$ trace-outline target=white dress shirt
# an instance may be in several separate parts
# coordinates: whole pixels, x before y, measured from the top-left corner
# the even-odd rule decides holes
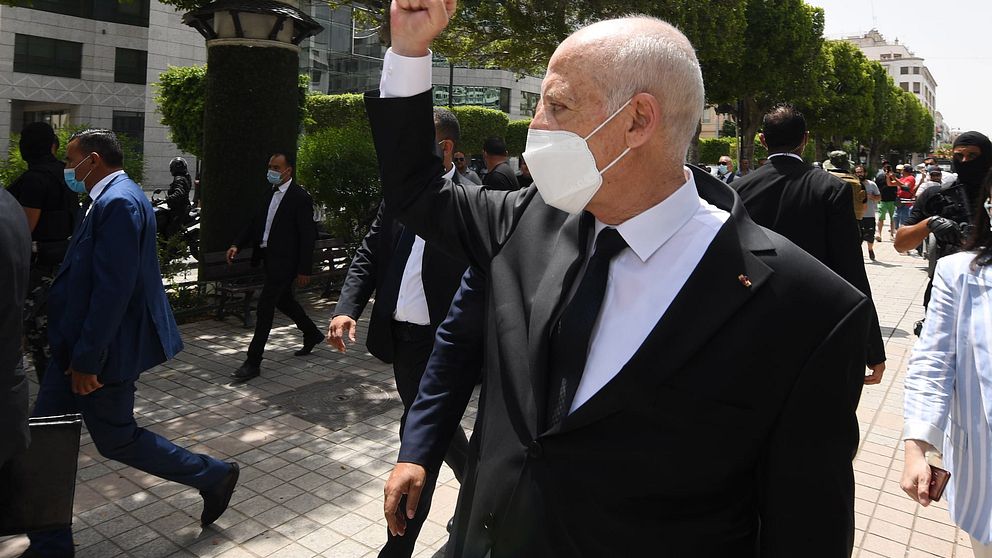
[[[293,180],[289,179],[278,187],[278,190],[274,192],[269,206],[266,218],[265,227],[263,232],[262,241],[260,245],[263,248],[267,247],[267,243],[271,227],[275,216],[287,189]]]
[[[685,168],[686,183],[660,203],[615,227],[628,244],[611,262],[607,285],[601,312],[592,333],[585,369],[573,400],[570,412],[576,410],[615,377],[635,353],[666,312],[722,226],[729,217],[729,213],[710,204],[700,198],[691,172]],[[607,226],[597,220],[594,227],[596,235]],[[587,254],[591,256],[596,236],[591,235]],[[573,291],[582,279],[578,276]]]
[[[114,172],[113,172],[102,179],[88,192],[89,197],[94,201],[97,199],[109,183],[119,176],[125,174],[125,170],[119,170]],[[87,208],[86,216],[93,207],[91,203]]]
[[[420,325],[430,325],[429,309],[423,284],[422,273],[425,242],[421,237],[416,236],[406,263],[401,281],[396,307],[393,317],[396,321],[405,322]],[[454,165],[452,169],[445,174],[444,178],[451,179],[455,171]]]
[[[686,182],[674,193],[660,203],[616,227],[629,246],[623,250],[611,261],[608,282],[601,312],[593,331],[584,372],[571,406],[571,412],[590,399],[624,367],[658,323],[697,265],[719,230],[730,214],[700,199],[691,171],[684,169]],[[389,49],[384,58],[384,66],[380,86],[380,96],[384,98],[413,96],[431,89],[431,55],[417,58],[402,57]],[[596,235],[591,235],[587,254],[591,254]],[[597,221],[595,234],[607,226]]]

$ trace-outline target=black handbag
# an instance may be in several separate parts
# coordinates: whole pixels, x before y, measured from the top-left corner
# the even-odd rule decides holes
[[[82,420],[78,413],[58,416],[29,418],[31,443],[28,449],[7,461],[0,470],[0,536],[21,534],[37,531],[71,527],[76,473]]]

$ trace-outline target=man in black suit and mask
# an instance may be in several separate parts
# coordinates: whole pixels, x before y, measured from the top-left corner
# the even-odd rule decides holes
[[[430,41],[446,27],[454,0],[394,0],[391,12],[392,47],[385,57],[381,90],[365,97],[382,173],[385,202],[419,236],[465,258],[487,278],[483,382],[479,415],[448,556],[499,556],[793,556],[799,547],[806,556],[850,556],[854,537],[854,486],[852,462],[859,438],[854,404],[863,382],[864,352],[853,351],[867,336],[870,306],[864,295],[786,239],[754,224],[731,188],[683,162],[704,106],[702,75],[691,43],[673,26],[647,16],[609,20],[580,29],[561,44],[551,58],[524,154],[537,186],[513,192],[489,191],[444,180],[440,161],[429,156],[433,149]],[[386,485],[384,510],[391,532],[404,533],[427,472],[420,464],[399,462]],[[811,482],[821,488],[810,497]]]
[[[251,222],[226,253],[229,262],[245,247],[253,247],[252,264],[264,263],[265,282],[258,301],[255,330],[244,364],[232,374],[236,381],[246,381],[259,376],[263,352],[272,326],[276,308],[291,318],[304,335],[302,348],[295,352],[296,357],[306,355],[323,339],[323,335],[296,300],[293,293],[293,286],[304,287],[309,284],[312,267],[312,256],[317,233],[313,218],[313,203],[311,197],[293,178],[295,155],[276,152],[269,160],[267,176],[271,189]]]
[[[447,314],[455,292],[467,267],[464,261],[452,257],[432,243],[427,243],[395,219],[390,206],[384,203],[349,268],[327,335],[327,342],[343,352],[346,338],[354,343],[356,322],[375,291],[376,299],[371,315],[366,346],[375,357],[393,365],[396,387],[405,408],[400,427],[401,436],[405,429],[406,415],[415,398],[434,344],[435,331]],[[457,119],[448,109],[434,108],[435,159],[442,163],[446,178],[460,184],[463,179],[453,165],[452,156],[461,131]],[[412,555],[417,535],[429,510],[430,495],[437,471],[433,469],[429,490],[423,504],[405,537],[390,536],[380,557],[408,557]],[[457,427],[444,458],[458,480],[462,481],[468,450],[468,442],[463,430]]]
[[[769,163],[732,184],[751,217],[755,222],[784,236],[838,274],[870,299],[871,293],[860,246],[859,224],[852,211],[853,193],[850,186],[829,172],[820,172],[802,160],[799,154],[803,152],[809,137],[805,117],[792,105],[780,104],[763,117],[763,131],[758,138],[769,151]],[[879,384],[885,369],[885,350],[877,316],[873,310],[870,331],[866,341],[866,364],[873,372],[865,378],[865,384]]]

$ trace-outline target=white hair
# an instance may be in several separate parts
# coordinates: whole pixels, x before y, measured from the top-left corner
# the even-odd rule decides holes
[[[684,159],[692,138],[696,135],[705,100],[704,84],[699,63],[691,43],[677,28],[662,20],[648,16],[638,15],[596,23],[583,30],[602,26],[620,28],[622,32],[613,32],[598,51],[604,59],[604,71],[598,77],[605,90],[607,113],[612,114],[637,93],[653,94],[661,104],[663,131],[680,161]]]

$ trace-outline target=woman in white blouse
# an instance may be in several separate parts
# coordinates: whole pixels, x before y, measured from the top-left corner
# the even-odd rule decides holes
[[[937,263],[925,326],[912,354],[905,383],[905,463],[900,487],[923,506],[930,504],[928,493],[931,471],[924,454],[942,451],[944,467],[952,474],[946,492],[952,520],[971,536],[976,558],[992,557],[992,400],[992,264],[992,230],[990,224],[989,180],[985,180],[976,210],[976,225],[965,251],[943,258]]]

